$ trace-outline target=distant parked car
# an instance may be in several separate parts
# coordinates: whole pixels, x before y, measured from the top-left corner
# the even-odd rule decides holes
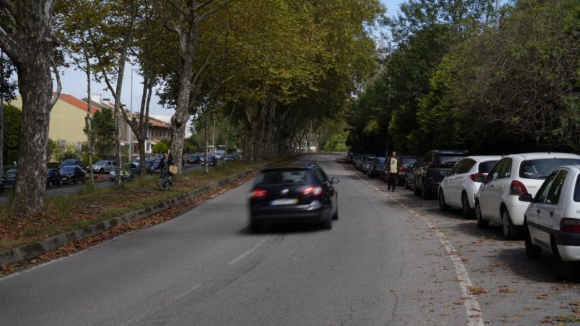
[[[91,169],[92,167],[93,172],[98,173],[107,173],[111,171],[116,166],[116,162],[111,160],[102,160],[92,165]]]
[[[62,186],[64,182],[68,182],[68,178],[62,176],[57,168],[49,168],[47,170],[46,181],[46,185],[50,188],[56,185]]]
[[[60,169],[66,166],[80,166],[82,170],[84,167],[83,162],[77,159],[67,159],[60,163],[60,164],[58,168]]]
[[[207,162],[208,166],[216,166],[217,162],[216,157],[212,155],[208,155],[208,157]],[[206,164],[206,160],[203,157],[203,155],[201,155],[201,165],[205,165]]]
[[[475,218],[475,198],[478,190],[486,175],[501,158],[501,156],[470,156],[463,159],[457,163],[443,180],[439,186],[438,195],[440,210],[444,211],[448,210],[452,207],[462,208],[463,218]]]
[[[404,184],[406,189],[409,189],[414,191],[415,180],[415,176],[416,170],[420,167],[418,166],[422,166],[423,158],[420,158],[412,164],[409,168],[406,168],[405,173],[405,180]]]
[[[134,163],[125,163],[121,165],[120,174],[121,172],[121,180],[125,181],[126,180],[133,180],[138,173],[140,171]],[[110,182],[114,182],[116,178],[116,169],[113,169],[109,174]]]
[[[4,188],[10,187],[14,187],[16,180],[16,176],[17,170],[15,169],[9,169],[6,173],[2,178],[2,183]]]
[[[63,183],[71,183],[76,184],[80,181],[81,182],[85,182],[86,178],[86,175],[83,169],[79,166],[65,166],[59,169],[59,171],[63,179]]]
[[[156,173],[160,173],[160,164],[162,160],[161,158],[156,158],[158,159],[154,159],[151,164],[147,171],[147,173],[151,174]]]
[[[370,168],[369,168],[367,173],[370,178],[379,177],[381,176],[381,172],[383,172],[384,174],[386,158],[384,157],[375,157],[370,165]]]
[[[240,160],[233,154],[229,154],[225,156],[224,161],[226,162],[228,161],[232,162],[230,161],[235,161]]]
[[[200,163],[200,159],[199,154],[190,154],[187,159],[187,163],[192,164],[198,164]]]
[[[375,157],[376,156],[367,156],[363,162],[362,165],[362,171],[364,174],[368,174],[369,171],[372,163]]]
[[[580,164],[580,156],[575,154],[561,153],[545,153],[536,153],[514,154],[503,157],[489,172],[486,179],[481,186],[477,194],[475,210],[476,209],[477,226],[481,228],[486,227],[490,221],[501,225],[503,236],[507,239],[514,239],[518,238],[523,227],[525,212],[529,204],[518,200],[519,195],[530,193],[533,197],[551,172],[559,166]]]
[[[580,165],[558,167],[544,181],[534,196],[529,193],[520,195],[518,200],[525,204],[529,204],[524,214],[523,227],[526,253],[529,258],[539,258],[542,250],[552,254],[557,278],[561,281],[569,281],[580,276],[580,240]]]
[[[454,166],[459,161],[469,155],[469,151],[459,150],[431,150],[424,155],[422,164],[417,168],[414,181],[415,181],[414,191],[416,195],[422,195],[423,199],[427,199],[433,195],[437,194],[437,190],[441,181]]]
[[[407,176],[407,171],[419,158],[419,156],[411,156],[403,155],[399,157],[396,157],[401,160],[401,165],[398,178],[398,185],[405,185],[405,183]]]

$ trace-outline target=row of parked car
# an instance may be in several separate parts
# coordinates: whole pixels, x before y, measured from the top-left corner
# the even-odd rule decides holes
[[[433,150],[420,157],[400,174],[406,187],[426,199],[436,196],[441,211],[447,211],[453,208],[460,208],[464,218],[475,218],[478,228],[484,228],[493,223],[501,225],[502,234],[507,239],[517,239],[524,238],[527,257],[538,258],[543,250],[553,255],[558,279],[569,280],[575,277],[580,270],[580,155],[565,153],[527,153],[502,156],[470,156],[468,151],[446,150]],[[357,165],[354,156],[351,162]]]

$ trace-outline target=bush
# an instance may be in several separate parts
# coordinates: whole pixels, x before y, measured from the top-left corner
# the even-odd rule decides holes
[[[89,156],[85,154],[81,160],[84,166],[87,167],[89,164]],[[94,164],[99,161],[102,160],[100,157],[94,154],[92,156],[92,163]]]

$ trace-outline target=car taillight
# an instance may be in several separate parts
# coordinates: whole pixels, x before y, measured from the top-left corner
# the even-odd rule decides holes
[[[485,179],[485,174],[481,173],[475,173],[470,175],[471,180],[475,182],[483,182],[481,181]]]
[[[560,230],[564,232],[571,233],[580,233],[580,220],[576,219],[568,218],[562,218],[560,222]]]
[[[263,198],[267,196],[267,190],[263,190],[257,189],[255,190],[254,190],[248,195],[249,199],[256,199]]]
[[[515,180],[511,182],[510,189],[510,195],[516,195],[518,196],[524,194],[528,194],[528,192],[524,184],[519,181],[518,181]]]
[[[302,189],[301,191],[301,195],[306,196],[312,195],[316,197],[317,196],[319,196],[323,194],[323,190],[321,187],[317,186],[313,186],[311,187],[307,187]]]
[[[428,166],[431,168],[440,168],[441,166],[441,164],[436,163],[432,163]]]
[[[402,166],[401,165],[400,172],[405,172],[405,168],[406,167]]]

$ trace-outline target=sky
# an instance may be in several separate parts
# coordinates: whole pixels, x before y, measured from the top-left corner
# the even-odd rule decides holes
[[[123,86],[121,94],[121,102],[126,105],[127,109],[135,112],[139,111],[139,107],[141,102],[142,90],[142,79],[138,72],[132,69],[139,68],[126,65],[123,81]],[[85,73],[79,70],[74,70],[72,67],[67,69],[61,75],[62,93],[71,95],[79,99],[87,97],[87,83]],[[173,115],[174,110],[167,109],[158,104],[158,97],[153,97],[151,101],[150,110],[150,115]],[[113,97],[104,83],[99,84],[93,80],[91,83],[91,93],[96,94],[101,94],[103,98],[108,98],[114,101]],[[399,5],[406,0],[380,0],[387,7],[387,15],[394,15],[398,11]],[[53,86],[56,90],[56,81]],[[131,83],[131,73],[133,78]]]

